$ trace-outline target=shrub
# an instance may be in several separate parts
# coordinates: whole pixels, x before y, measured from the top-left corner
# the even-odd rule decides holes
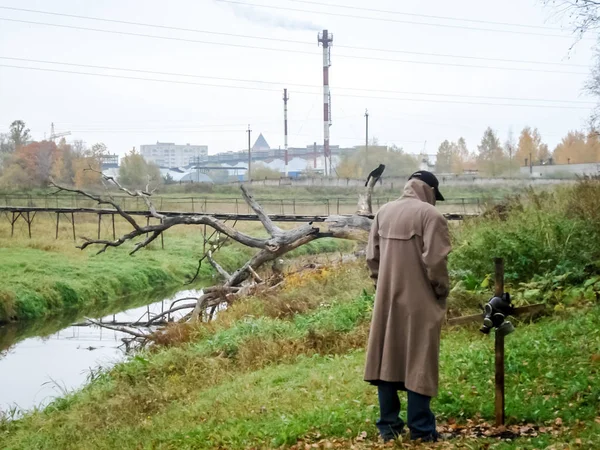
[[[569,281],[581,282],[589,275],[598,271],[596,262],[600,260],[600,231],[596,225],[600,217],[600,212],[595,204],[600,196],[600,186],[598,182],[588,180],[571,187],[560,188],[553,192],[535,193],[531,191],[520,197],[511,199],[507,206],[510,214],[488,214],[478,219],[466,223],[454,232],[454,250],[450,256],[450,268],[454,277],[465,281],[474,278],[481,281],[492,271],[492,258],[503,257],[505,261],[506,277],[508,282],[522,282],[531,280],[534,276],[557,275],[568,275]]]

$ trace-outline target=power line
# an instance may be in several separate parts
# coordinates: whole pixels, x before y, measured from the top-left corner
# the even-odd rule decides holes
[[[418,17],[430,19],[449,20],[492,25],[509,26],[558,31],[555,27],[542,26],[538,25],[520,24],[472,19],[444,16],[431,15],[414,13],[410,13],[392,10],[386,10],[351,6],[340,4],[334,4],[305,0],[287,0],[291,2],[315,5],[324,7],[339,8],[361,11],[399,15],[413,17]]]
[[[67,29],[72,29],[105,33],[175,41],[225,46],[231,47],[255,49],[288,53],[295,53],[316,56],[314,52],[286,49],[267,47],[254,46],[243,44],[237,44],[197,40],[173,37],[161,36],[112,30],[106,30],[94,28],[65,25],[42,22],[20,20],[0,17],[0,20],[12,22],[31,24],[55,27]],[[587,75],[587,73],[544,69],[538,69],[518,67],[509,67],[487,66],[440,62],[392,59],[364,56],[342,55],[336,55],[336,57],[353,59],[368,60],[414,64],[457,67],[466,68],[473,68],[495,70],[504,70],[530,72],[549,73],[577,75]]]
[[[393,23],[399,23],[417,25],[467,30],[474,31],[480,31],[530,35],[547,37],[570,38],[574,37],[554,34],[539,33],[515,30],[507,30],[488,28],[471,27],[461,25],[439,24],[435,23],[419,22],[380,17],[369,17],[349,14],[335,13],[323,11],[318,11],[295,8],[267,5],[243,2],[235,0],[214,0],[218,2],[241,5],[248,7],[253,7],[279,10],[332,16],[358,19],[379,21]]]
[[[175,84],[228,88],[233,89],[252,90],[278,92],[280,90],[252,87],[223,85],[159,79],[126,76],[62,70],[45,68],[0,64],[1,67],[29,70],[71,74],[92,76],[142,81],[146,81]],[[488,106],[503,106],[518,107],[568,109],[582,109],[589,110],[589,107],[579,106],[553,105],[541,105],[519,104],[463,101],[450,100],[430,99],[397,98],[395,97],[378,97],[348,94],[338,94],[337,97],[358,98],[376,100],[386,100],[416,102],[435,103],[458,104]],[[296,94],[315,95],[315,92],[307,92],[297,91]]]
[[[1,9],[64,17],[98,21],[110,23],[148,27],[155,29],[159,29],[172,30],[238,38],[249,39],[263,40],[314,46],[314,44],[302,41],[267,37],[219,32],[188,28],[129,21],[63,13],[12,7],[0,6]],[[543,65],[556,65],[572,67],[588,67],[587,65],[579,64],[568,64],[557,62],[547,62],[531,60],[506,59],[460,55],[410,51],[393,49],[386,49],[367,47],[343,45],[336,45],[336,47],[354,50],[374,51],[381,52],[452,58],[474,60]],[[452,19],[455,20],[463,20],[461,19]]]
[[[79,67],[91,69],[99,69],[120,71],[142,73],[156,75],[161,75],[185,77],[204,79],[212,79],[224,81],[228,81],[274,85],[304,87],[317,89],[321,89],[321,86],[316,85],[271,81],[232,78],[178,73],[114,67],[114,66],[91,65],[74,63],[11,57],[0,56],[0,59],[58,65]],[[382,93],[388,93],[406,95],[415,95],[479,99],[498,100],[525,101],[543,102],[566,103],[596,104],[593,101],[544,99],[534,98],[487,96],[422,92],[400,91],[339,86],[335,90],[343,90]]]

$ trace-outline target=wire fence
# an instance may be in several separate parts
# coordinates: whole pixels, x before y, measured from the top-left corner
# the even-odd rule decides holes
[[[313,198],[256,198],[268,214],[299,214],[314,215],[351,214],[355,212],[357,203],[356,197],[336,197],[323,199]],[[232,197],[179,196],[159,196],[151,198],[157,210],[164,211],[236,214],[252,214],[251,209],[242,198]],[[0,205],[5,206],[39,207],[44,208],[90,208],[98,206],[96,202],[90,199],[74,194],[37,195],[15,194],[0,196]],[[442,212],[463,213],[481,213],[488,205],[497,203],[500,199],[486,198],[472,198],[462,197],[451,199],[438,203],[438,207]],[[134,211],[147,210],[146,205],[141,198],[114,194],[113,199],[123,210]],[[373,209],[377,210],[384,204],[396,198],[379,196],[372,199]]]

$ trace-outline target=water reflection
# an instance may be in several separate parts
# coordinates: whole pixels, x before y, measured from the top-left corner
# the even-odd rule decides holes
[[[48,327],[41,326],[25,328],[21,325],[0,326],[0,412],[15,406],[22,410],[45,406],[54,398],[81,387],[85,382],[90,371],[99,367],[108,367],[126,358],[121,338],[129,336],[123,333],[95,326],[71,326],[75,317],[61,319],[62,323],[53,322],[49,327],[55,327],[51,334],[44,337],[39,336],[47,333]],[[124,311],[102,317],[103,322],[119,322],[142,321],[168,310],[173,303],[185,297],[198,297],[202,291],[194,290],[181,291],[166,299],[143,306],[132,307]],[[184,310],[173,313],[172,319],[180,318],[189,311]]]

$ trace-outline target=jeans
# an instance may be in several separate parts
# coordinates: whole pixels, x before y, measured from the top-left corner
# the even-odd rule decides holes
[[[380,418],[376,424],[381,436],[385,440],[391,440],[402,434],[405,423],[399,416],[401,404],[398,395],[398,390],[406,390],[402,383],[395,383],[380,381],[378,384],[378,395],[380,407]],[[407,419],[410,435],[412,440],[421,439],[424,441],[436,441],[438,437],[436,426],[435,417],[430,409],[430,403],[431,397],[425,396],[407,389],[408,397]]]

